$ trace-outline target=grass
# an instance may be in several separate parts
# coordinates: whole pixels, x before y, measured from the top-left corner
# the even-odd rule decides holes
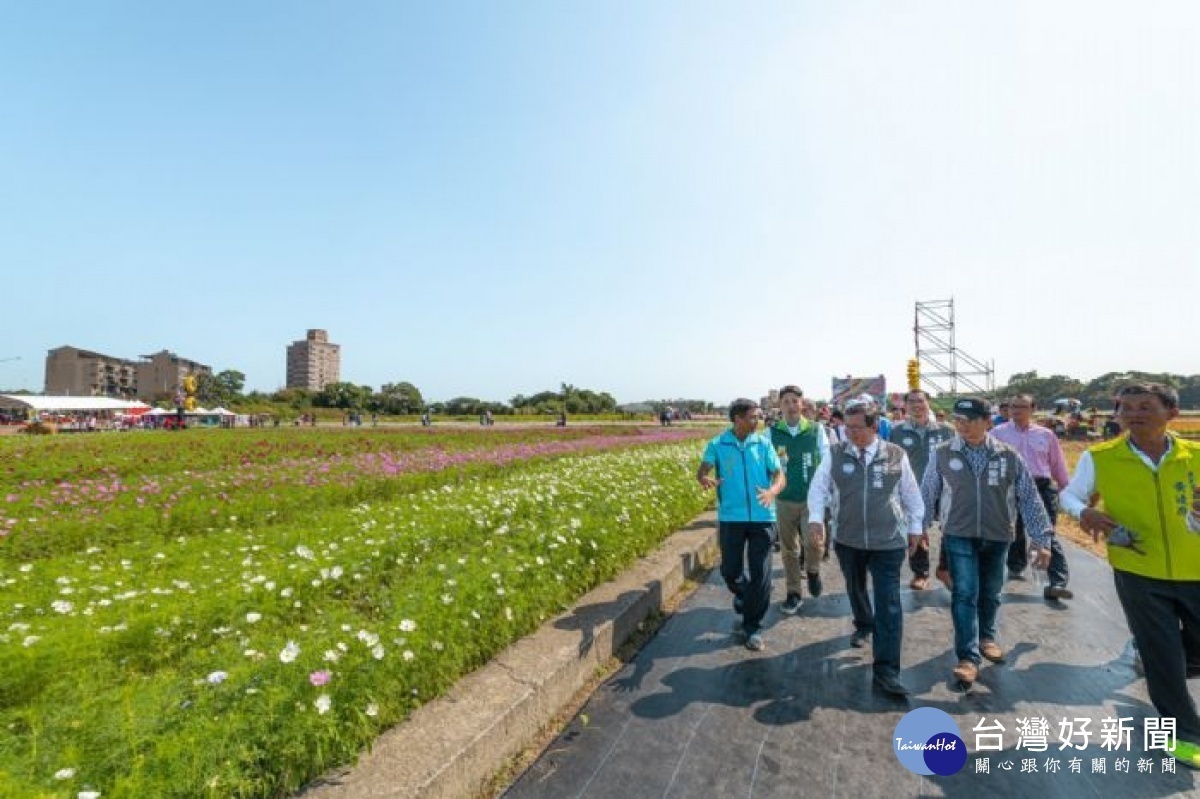
[[[166,534],[152,523],[89,546],[49,545],[29,560],[8,548],[0,563],[0,796],[67,797],[89,789],[110,797],[285,796],[335,764],[345,762],[380,733],[595,585],[613,576],[703,509],[709,501],[691,478],[700,449],[698,440],[648,441],[631,433],[620,446],[517,458],[483,473],[445,474],[440,484],[407,485],[394,496],[353,503],[328,486],[277,485],[270,495],[307,497],[307,513],[250,521],[218,503],[218,514]],[[100,501],[97,524],[103,529],[110,504]],[[17,528],[5,543],[36,533]],[[189,472],[168,460],[164,474]],[[157,518],[158,509],[142,505],[139,512]],[[212,468],[211,452],[194,456]]]

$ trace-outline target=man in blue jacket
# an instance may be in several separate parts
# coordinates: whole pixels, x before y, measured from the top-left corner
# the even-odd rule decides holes
[[[729,414],[732,426],[707,444],[697,475],[702,488],[717,490],[721,574],[734,597],[734,610],[741,615],[746,648],[755,651],[765,648],[760,628],[770,602],[772,542],[775,536],[775,498],[785,487],[785,478],[776,451],[767,437],[757,432],[763,411],[750,399],[736,399],[730,406]]]

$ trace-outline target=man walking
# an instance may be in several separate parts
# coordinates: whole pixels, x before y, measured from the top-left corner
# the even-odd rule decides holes
[[[920,490],[903,449],[877,438],[878,412],[871,406],[851,404],[844,410],[849,441],[832,448],[829,458],[820,464],[808,492],[808,513],[810,533],[815,542],[823,543],[825,510],[831,508],[834,546],[851,604],[855,629],[850,646],[861,649],[873,636],[873,683],[888,694],[904,697],[909,691],[899,678],[903,623],[898,576],[907,550],[920,543],[924,510]],[[874,593],[874,608],[868,593],[868,572]]]
[[[952,674],[962,686],[969,687],[978,676],[978,666],[984,658],[994,663],[1004,662],[1004,652],[996,641],[997,616],[1008,548],[1014,537],[1014,507],[1019,507],[1038,553],[1036,568],[1044,568],[1050,559],[1048,540],[1051,530],[1042,502],[1026,466],[1014,449],[988,436],[991,416],[988,403],[978,398],[961,398],[954,403],[953,415],[956,437],[934,450],[920,486],[926,511],[925,529],[934,522],[932,509],[938,508],[943,535],[942,546],[946,553],[953,586],[951,604],[957,662]]]
[[[1051,526],[1050,550],[1051,554],[1048,570],[1048,584],[1044,591],[1044,597],[1049,600],[1070,599],[1074,595],[1067,587],[1069,572],[1062,544],[1053,533],[1058,511],[1058,492],[1067,486],[1069,474],[1061,446],[1057,437],[1051,430],[1033,423],[1035,400],[1031,394],[1021,394],[1008,401],[1009,421],[994,428],[991,433],[993,437],[1014,448],[1022,457],[1033,478]],[[1029,556],[1023,516],[1018,515],[1014,539],[1007,556],[1007,568],[1010,579],[1021,579]]]
[[[781,608],[784,613],[795,614],[802,605],[802,573],[806,573],[809,593],[815,598],[823,592],[820,571],[823,555],[822,548],[814,542],[807,524],[807,496],[810,482],[820,463],[828,459],[829,443],[819,424],[802,415],[803,392],[795,385],[787,385],[780,389],[779,399],[782,416],[769,430],[770,440],[785,470],[786,486],[777,499],[776,506],[781,552],[786,581],[786,596]]]
[[[928,400],[928,395],[924,390],[916,389],[908,392],[904,398],[905,420],[894,426],[889,440],[903,449],[908,457],[910,465],[919,482],[923,476],[932,450],[955,436],[954,428],[933,418]],[[909,555],[909,566],[913,576],[909,586],[915,590],[923,590],[928,587],[930,564],[928,537],[924,537],[921,542]]]
[[[1107,557],[1112,567],[1117,594],[1141,658],[1150,697],[1160,717],[1176,719],[1175,758],[1193,768],[1200,768],[1200,719],[1186,679],[1200,675],[1200,445],[1168,433],[1167,424],[1179,414],[1177,391],[1156,383],[1137,383],[1123,387],[1118,394],[1120,422],[1127,434],[1085,450],[1061,499],[1064,509],[1098,540],[1107,535]],[[1098,494],[1103,510],[1091,506],[1093,497]]]
[[[745,648],[756,651],[764,648],[761,626],[769,604],[771,581],[770,559],[775,531],[775,498],[783,490],[785,477],[775,450],[768,439],[756,431],[763,414],[758,405],[749,399],[736,399],[730,407],[731,428],[709,441],[696,476],[702,487],[717,490],[721,574],[734,597],[734,611],[742,616],[741,629],[745,636]]]

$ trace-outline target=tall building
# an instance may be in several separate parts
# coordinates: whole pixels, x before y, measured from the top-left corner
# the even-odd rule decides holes
[[[149,401],[166,395],[172,398],[182,385],[184,378],[190,375],[212,374],[212,367],[176,355],[166,349],[149,355],[141,355],[142,361],[137,364],[137,398]]]
[[[309,329],[305,340],[296,341],[287,347],[287,361],[286,384],[288,388],[297,388],[312,391],[321,391],[327,384],[340,382],[340,345],[329,343],[326,330]]]
[[[46,359],[44,392],[48,395],[89,396],[104,396],[126,399],[138,396],[138,377],[137,364],[133,361],[69,346],[63,346],[49,351]]]

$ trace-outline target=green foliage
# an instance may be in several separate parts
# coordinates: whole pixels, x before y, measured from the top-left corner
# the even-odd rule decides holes
[[[369,386],[360,386],[347,382],[329,383],[312,398],[314,407],[336,408],[346,410],[361,410],[367,408],[370,402],[373,392]]]
[[[420,391],[416,386],[408,382],[384,384],[378,393],[371,398],[371,410],[390,415],[402,415],[419,414],[425,409],[425,403]]]
[[[1039,377],[1036,371],[1013,374],[1008,385],[997,390],[996,395],[1003,398],[1018,393],[1031,393],[1041,408],[1050,408],[1055,399],[1066,397],[1080,400],[1084,408],[1094,407],[1102,411],[1111,409],[1114,395],[1122,385],[1135,381],[1160,382],[1174,387],[1179,391],[1181,409],[1200,409],[1200,375],[1187,376],[1168,373],[1152,373],[1136,371],[1120,372],[1109,372],[1085,383],[1075,378],[1063,375]]]

